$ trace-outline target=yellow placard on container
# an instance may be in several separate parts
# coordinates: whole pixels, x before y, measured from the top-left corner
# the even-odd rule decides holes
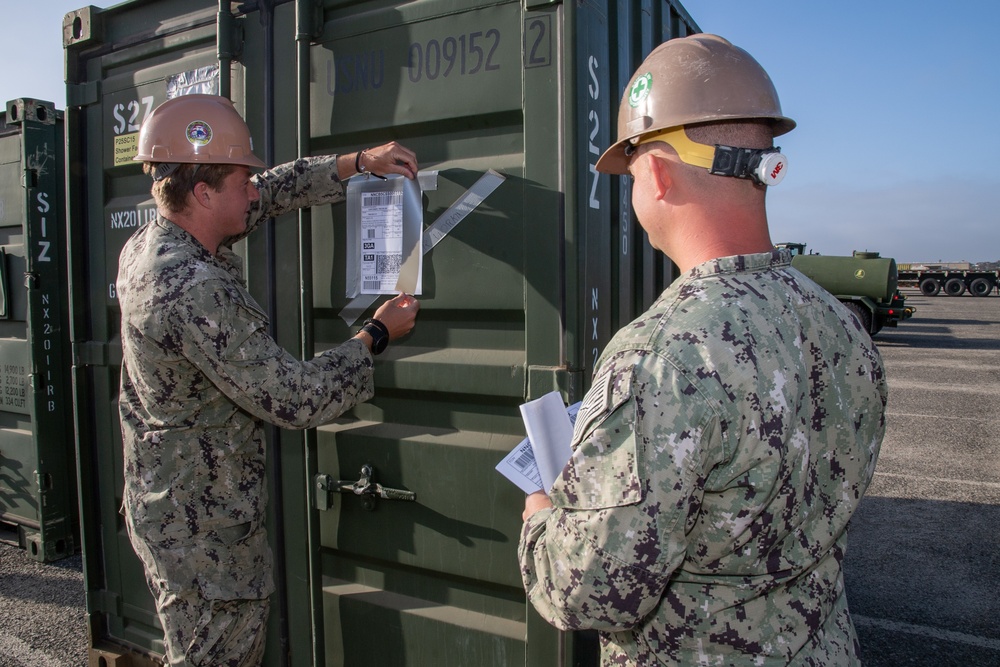
[[[114,166],[118,166],[132,163],[137,153],[138,147],[138,132],[125,134],[114,137]]]

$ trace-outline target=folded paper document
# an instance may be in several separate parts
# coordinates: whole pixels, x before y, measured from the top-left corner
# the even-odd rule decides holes
[[[559,392],[555,391],[522,405],[520,409],[528,437],[522,440],[495,468],[527,494],[542,490],[548,492],[570,458],[573,429],[580,402],[566,408]]]

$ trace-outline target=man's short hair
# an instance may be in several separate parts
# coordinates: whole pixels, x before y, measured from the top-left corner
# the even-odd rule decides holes
[[[152,193],[158,207],[167,211],[180,212],[187,208],[187,196],[199,182],[204,182],[214,190],[218,191],[226,177],[230,175],[237,167],[236,165],[222,164],[191,164],[185,163],[179,165],[170,175],[158,181],[154,181],[152,188]],[[148,162],[143,164],[143,172],[151,176],[159,163]]]
[[[685,127],[685,132],[691,140],[708,145],[718,144],[746,148],[769,148],[773,146],[774,132],[772,122],[765,120],[737,119],[689,125]],[[691,171],[703,186],[726,192],[730,195],[740,192],[765,192],[767,187],[748,179],[726,178],[710,174],[707,169],[695,169]]]
[[[697,142],[709,145],[721,144],[746,148],[770,148],[773,144],[773,127],[771,121],[765,121],[738,119],[686,125],[685,131],[689,138]]]

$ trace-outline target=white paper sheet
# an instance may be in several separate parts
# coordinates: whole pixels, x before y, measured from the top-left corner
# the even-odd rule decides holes
[[[559,476],[572,455],[571,442],[576,416],[580,406],[579,402],[567,407],[563,403],[561,395],[557,390],[524,404],[520,408],[528,437],[520,443],[496,466],[496,470],[506,477],[527,493],[543,490],[548,493],[554,482]]]

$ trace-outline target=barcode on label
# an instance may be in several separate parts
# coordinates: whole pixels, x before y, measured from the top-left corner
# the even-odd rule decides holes
[[[373,192],[371,193],[363,193],[362,198],[362,206],[376,206],[399,205],[402,203],[402,192]]]
[[[531,450],[527,450],[516,458],[513,463],[518,469],[523,470],[530,464],[532,463],[534,459],[533,454]]]
[[[361,289],[368,290],[379,290],[381,282],[377,280],[364,280],[363,283],[363,288]]]

